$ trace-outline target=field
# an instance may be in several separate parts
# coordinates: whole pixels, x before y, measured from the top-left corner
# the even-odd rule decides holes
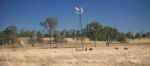
[[[110,47],[106,47],[105,43],[99,43],[98,42],[97,47],[92,47],[92,44],[87,42],[84,49],[84,51],[76,51],[76,47],[75,49],[73,46],[75,46],[75,43],[69,43],[59,44],[58,47],[59,48],[40,47],[31,48],[33,47],[14,48],[0,48],[0,66],[150,66],[150,47],[149,40],[144,43],[145,42],[134,42],[122,44],[123,43],[115,43],[110,45]],[[65,45],[69,45],[72,46],[72,47],[68,47],[64,48]],[[85,48],[86,49],[88,50],[85,51]]]

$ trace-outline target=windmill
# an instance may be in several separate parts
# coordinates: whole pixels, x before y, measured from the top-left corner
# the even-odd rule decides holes
[[[78,15],[82,15],[83,13],[83,8],[80,6],[76,6],[75,8],[77,16]]]
[[[75,8],[76,12],[75,10],[76,13],[79,17],[80,28],[81,40],[81,44],[82,48],[81,46],[82,49],[80,50],[83,50],[83,36],[82,32],[83,34],[82,28],[83,28],[82,24],[81,19],[83,12],[83,8],[80,6],[76,6]],[[76,49],[77,49],[77,48],[76,47]]]

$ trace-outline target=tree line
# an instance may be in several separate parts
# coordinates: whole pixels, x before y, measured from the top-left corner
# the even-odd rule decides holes
[[[79,40],[80,37],[89,38],[90,40],[97,41],[113,41],[126,42],[128,38],[129,39],[132,40],[136,39],[145,38],[150,38],[150,32],[145,32],[147,33],[141,32],[134,33],[130,32],[124,33],[123,32],[119,32],[118,29],[112,26],[105,26],[101,24],[101,23],[97,21],[93,21],[85,26],[82,30],[78,29],[77,31],[77,29],[73,29],[69,30],[65,29],[61,31],[57,31],[56,29],[58,22],[56,18],[49,17],[51,18],[46,18],[44,22],[42,22],[38,23],[42,26],[44,30],[37,30],[39,31],[33,30],[28,30],[20,29],[19,31],[15,25],[11,25],[6,28],[2,31],[0,31],[0,43],[1,47],[3,45],[11,45],[13,48],[18,41],[18,39],[16,38],[23,37],[28,37],[30,38],[29,42],[34,46],[35,42],[42,43],[44,37],[49,37],[50,39],[50,46],[51,48],[51,43],[54,42],[63,42],[65,41],[64,38],[71,38]],[[52,40],[52,38],[53,36],[54,40]]]

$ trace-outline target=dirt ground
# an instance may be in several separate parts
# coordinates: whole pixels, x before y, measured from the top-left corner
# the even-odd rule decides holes
[[[72,47],[64,48],[65,45],[75,46],[75,44],[68,43],[66,44],[60,44],[59,43],[58,48],[40,47],[38,47],[32,48],[33,47],[25,48],[0,48],[0,66],[150,66],[150,44],[148,43],[137,43],[115,44],[115,43],[110,45],[110,47],[105,47],[107,46],[103,43],[101,43],[97,44],[97,47],[92,47],[92,45],[90,42],[88,45],[84,45],[84,51],[76,51],[76,48]],[[85,51],[85,50],[87,46],[87,51]],[[90,49],[91,48],[93,49]]]

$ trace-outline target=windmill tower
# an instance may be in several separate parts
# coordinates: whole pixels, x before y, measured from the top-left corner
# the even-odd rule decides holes
[[[83,51],[84,46],[83,41],[83,29],[82,20],[83,8],[80,6],[75,6],[75,11],[76,13],[79,17],[80,30],[80,32],[78,32],[82,35],[80,36],[81,42],[78,44],[77,42],[76,46],[76,50],[79,51]],[[79,37],[79,36],[78,35],[78,37]],[[78,43],[78,40],[77,41]]]

